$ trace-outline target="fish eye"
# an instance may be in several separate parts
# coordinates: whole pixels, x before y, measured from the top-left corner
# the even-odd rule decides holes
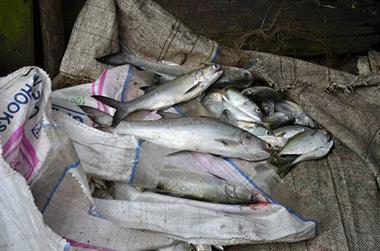
[[[252,202],[256,201],[256,196],[253,194],[251,194],[250,197],[250,201]]]
[[[261,110],[257,108],[256,111],[256,112],[260,113],[261,111]]]
[[[212,68],[216,70],[220,68],[220,66],[216,64],[214,64],[213,63]]]
[[[244,74],[244,78],[247,79],[251,78],[250,77],[250,74],[246,72]]]
[[[269,131],[266,131],[266,135],[270,135]]]
[[[267,143],[266,142],[266,146],[268,149],[272,149],[273,148],[271,144]]]
[[[250,140],[252,138],[248,135],[247,135],[244,137],[248,140]]]

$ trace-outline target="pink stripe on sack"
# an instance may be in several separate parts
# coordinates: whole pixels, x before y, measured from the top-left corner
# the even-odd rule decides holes
[[[95,95],[95,80],[92,84],[92,95]],[[95,127],[96,125],[96,123],[94,122],[92,122],[92,127]],[[97,107],[99,110],[99,101],[97,101]]]
[[[27,155],[31,158],[31,162],[29,158],[28,159],[28,163],[30,164],[30,168],[26,174],[26,179],[28,182],[31,178],[39,161],[36,155],[36,152],[34,148],[31,144],[26,138],[27,137],[23,137],[21,143],[27,152]],[[22,151],[22,148],[21,149]]]
[[[29,168],[28,169],[25,175],[27,175],[31,172],[29,171],[32,170],[32,163],[28,157],[27,156],[27,155],[22,148],[20,148],[20,152],[19,150],[21,156],[27,163]]]
[[[103,94],[103,90],[105,82],[105,80],[108,70],[106,70],[101,74],[98,87],[98,95],[102,95]],[[106,110],[106,106],[102,103],[101,102],[104,113]]]
[[[101,247],[99,247],[88,243],[84,243],[78,242],[77,241],[65,238],[67,242],[69,242],[72,247],[78,247],[86,249],[92,249],[100,251],[115,251],[117,250]]]
[[[101,95],[103,94],[103,90],[105,81],[106,75],[108,71],[109,70],[105,70],[101,75],[99,79],[99,83],[97,89],[97,94],[96,91],[96,85],[97,81],[94,81],[92,84],[92,95]],[[102,102],[98,101],[97,102],[97,109],[102,111],[106,111],[105,106]]]
[[[10,150],[5,156],[4,154],[4,158],[3,156],[4,160],[8,161],[9,157],[15,153],[19,148],[19,145],[14,145],[16,146],[11,149],[13,150]]]
[[[7,152],[14,143],[18,141],[18,140],[23,134],[24,129],[25,127],[25,123],[23,123],[20,127],[16,129],[6,142],[3,147],[3,154],[6,154]]]
[[[31,158],[33,166],[37,165],[38,161],[39,161],[36,155],[36,152],[33,146],[32,145],[25,136],[24,136],[21,141],[22,146],[24,147],[28,154]]]
[[[100,77],[98,89],[98,94],[101,95],[102,95],[103,90],[104,86],[105,80],[108,70],[105,70]]]

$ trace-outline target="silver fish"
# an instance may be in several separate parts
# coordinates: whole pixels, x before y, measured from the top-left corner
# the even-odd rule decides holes
[[[308,160],[314,160],[319,159],[327,155],[331,149],[333,145],[333,140],[330,139],[330,135],[326,132],[322,130],[318,129],[308,129],[290,138],[286,144],[283,148],[278,154],[273,156],[269,161],[270,164],[274,166],[278,174],[281,178],[285,176],[292,168],[296,164]]]
[[[199,70],[200,67],[185,67],[185,66],[170,62],[162,61],[159,63],[152,62],[135,56],[122,41],[120,44],[120,52],[99,58],[97,58],[98,61],[105,64],[116,65],[130,64],[147,71],[153,72],[163,77],[163,81],[168,81],[183,75],[191,72],[195,70]],[[249,86],[252,82],[253,78],[250,72],[244,69],[235,67],[223,66],[224,73],[222,77],[217,81],[215,86],[220,87],[224,87],[232,85],[236,86],[243,87]]]
[[[260,123],[262,122],[260,117],[251,116],[245,113],[241,110],[235,106],[227,102],[224,102],[224,106],[223,115],[228,121],[234,121],[232,120],[240,121],[256,123]]]
[[[157,187],[157,191],[177,197],[187,198],[209,202],[229,204],[250,204],[256,202],[256,197],[244,187],[230,183],[222,179],[206,173],[189,171],[176,168],[163,168],[160,173]]]
[[[290,157],[296,156],[295,158],[291,159],[288,163],[288,164],[281,166],[277,169],[281,170],[278,173],[280,177],[284,177],[292,168],[294,165],[303,161],[310,160],[316,160],[321,158],[327,155],[331,149],[333,145],[333,140],[332,140],[309,152],[302,154],[298,156],[294,155],[286,155],[285,157],[289,156]]]
[[[182,118],[163,119],[152,121],[121,121],[120,125],[114,128],[108,128],[108,130],[114,133],[124,135],[131,135],[148,141],[155,144],[180,151],[185,150],[209,153],[227,157],[239,158],[251,161],[255,161],[264,160],[270,157],[272,150],[272,146],[264,141],[249,133],[239,128],[215,118],[203,117],[184,117]],[[110,126],[113,117],[92,107],[80,106],[86,112],[89,117],[102,126]]]
[[[241,94],[238,90],[232,88],[228,88],[230,89],[227,89],[224,96],[224,100],[228,103],[242,111],[244,113],[251,117],[256,121],[256,120],[260,120],[261,122],[262,113],[260,108],[252,101],[246,97]]]
[[[226,92],[219,90],[214,90],[206,95],[202,102],[206,108],[214,117],[223,119],[225,121],[229,122],[233,121],[237,121],[254,122],[259,123],[261,122],[261,118],[252,114],[250,115],[246,113],[240,109],[239,104],[234,98],[230,96],[230,101],[226,96]],[[245,106],[243,109],[247,109]],[[247,106],[249,107],[249,103]]]
[[[277,155],[300,155],[308,153],[312,151],[329,143],[331,137],[326,131],[319,129],[313,130],[307,130],[298,134],[290,139],[284,147]]]
[[[242,93],[243,95],[247,96],[255,101],[262,101],[271,100],[278,101],[282,99],[282,97],[280,93],[272,88],[264,86],[253,86],[255,87],[250,87],[243,90]]]
[[[164,84],[163,84],[139,97],[135,99],[125,103],[120,102],[104,96],[91,96],[103,103],[117,109],[111,126],[115,127],[132,112],[140,110],[159,110],[167,108],[173,105],[193,99],[203,92],[221,76],[223,72],[220,66],[216,65],[212,65],[200,70],[195,71],[187,75],[184,75]]]
[[[293,116],[295,119],[295,124],[306,126],[312,128],[316,128],[318,127],[316,123],[304,112],[300,106],[293,102],[289,101],[281,101],[279,102],[275,102],[275,111],[283,113],[287,115]]]

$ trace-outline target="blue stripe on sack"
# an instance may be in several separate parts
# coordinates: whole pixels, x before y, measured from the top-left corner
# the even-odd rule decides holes
[[[252,178],[245,174],[237,164],[232,160],[228,158],[222,158],[225,160],[237,171],[239,172],[239,174],[243,176],[253,187],[259,191],[268,199],[274,204],[276,204],[282,206],[290,213],[295,216],[299,219],[304,222],[312,222],[316,224],[318,226],[318,222],[314,220],[310,219],[306,219],[291,209],[286,206],[275,200],[269,195],[267,194],[259,188],[253,180]],[[176,111],[177,111],[183,115],[186,116],[186,114],[181,111],[179,107],[175,107],[173,106]],[[317,228],[316,226],[316,233],[317,235],[318,227]]]
[[[135,177],[139,162],[140,162],[141,152],[141,147],[144,141],[141,139],[139,139],[138,142],[138,146],[136,148],[135,158],[134,159],[132,169],[130,178],[128,183],[131,184],[133,181]]]
[[[217,46],[216,51],[212,59],[211,60],[212,63],[216,63],[214,62],[219,58],[221,50],[221,47],[218,43]]]
[[[285,208],[292,214],[301,220],[305,222],[312,222],[316,224],[318,227],[318,222],[314,220],[310,219],[307,219],[303,217],[291,209],[286,206],[275,200],[269,195],[260,189],[253,180],[253,179],[244,173],[236,163],[232,160],[228,158],[222,158],[225,160],[248,181],[251,185],[261,193],[274,204],[276,204],[284,207]]]
[[[172,106],[175,110],[176,111],[182,116],[186,116],[186,114],[182,112],[180,108],[178,106],[174,105],[175,106]]]
[[[70,169],[76,168],[80,165],[80,161],[79,160],[75,162],[67,166],[66,166],[59,179],[57,183],[49,194],[47,200],[44,205],[41,211],[42,215],[45,212],[54,194],[57,190],[63,181],[66,174]]]
[[[68,242],[66,242],[66,243],[63,250],[65,251],[69,251],[71,247],[70,243]]]
[[[64,109],[65,110],[73,112],[78,114],[85,115],[87,114],[77,111],[64,107],[54,104],[52,104],[52,106]]]
[[[131,78],[132,74],[131,75],[132,69],[131,65],[130,67],[129,65],[128,70],[127,76],[125,80],[124,85],[122,92],[121,99],[120,101],[125,102],[126,95],[129,84],[129,82]]]

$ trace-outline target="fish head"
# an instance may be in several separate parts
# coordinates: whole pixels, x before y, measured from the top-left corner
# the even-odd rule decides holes
[[[220,78],[223,73],[221,66],[214,64],[215,65],[208,66],[204,68],[193,71],[189,75],[185,75],[181,77],[182,84],[178,85],[182,92],[183,92],[181,96],[186,96],[187,100],[194,98],[198,96],[211,86],[214,82]]]
[[[214,64],[209,66],[208,66],[199,70],[195,72],[195,79],[197,82],[204,83],[210,85],[220,78],[223,74],[223,70],[221,66],[216,64]]]
[[[237,186],[235,191],[238,199],[241,204],[252,204],[257,202],[257,198],[256,195],[247,190],[245,187],[241,186]]]
[[[305,114],[303,114],[303,115],[296,118],[295,120],[295,124],[302,125],[307,127],[312,128],[314,129],[318,127],[318,126],[310,117]]]
[[[263,115],[263,114],[259,106],[258,106],[252,101],[248,100],[246,101],[241,105],[245,107],[246,107],[249,112],[250,110],[250,113],[256,115],[261,118]]]
[[[236,67],[229,67],[225,66],[223,67],[224,71],[223,78],[223,82],[230,83],[238,83],[239,85],[248,86],[253,82],[253,78],[251,72],[248,71],[248,70]]]
[[[268,129],[263,126],[259,124],[253,123],[246,123],[251,127],[242,127],[244,128],[248,131],[254,135],[258,137],[265,136],[269,136],[273,134],[268,130]]]
[[[255,155],[255,160],[264,160],[270,157],[272,152],[274,151],[274,150],[273,146],[269,143],[264,141],[252,134],[245,131],[241,131],[240,134],[240,141],[244,149],[248,154],[251,153]]]
[[[229,184],[225,186],[226,201],[232,201],[236,203],[243,204],[248,204],[255,203],[257,200],[256,196],[244,187],[242,186],[231,184]]]

